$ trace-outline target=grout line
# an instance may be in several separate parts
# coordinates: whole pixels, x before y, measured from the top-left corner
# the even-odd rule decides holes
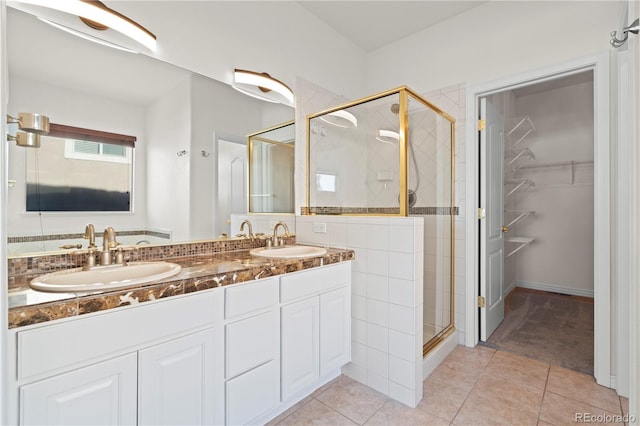
[[[315,400],[317,401],[329,409],[333,411],[343,417],[347,419],[351,422],[356,424],[361,425],[361,424],[356,421],[348,416],[342,413],[329,405],[318,399]],[[362,425],[364,424],[363,422]]]
[[[473,391],[479,381],[480,376],[482,376],[486,370],[491,361],[497,352],[498,351],[494,349],[494,350],[486,365],[483,367],[482,372],[475,381],[473,385],[470,389],[468,393],[462,403],[457,410],[453,417],[450,424],[454,424],[454,421],[458,414],[469,398]]]
[[[541,401],[538,411],[537,420],[538,424],[540,421],[540,416],[542,408],[545,398],[547,392],[547,388],[550,374],[551,365],[549,364],[548,363],[547,369],[547,373]]]
[[[367,418],[362,424],[363,425],[364,425],[378,412],[391,400],[388,398],[387,398],[384,403]]]

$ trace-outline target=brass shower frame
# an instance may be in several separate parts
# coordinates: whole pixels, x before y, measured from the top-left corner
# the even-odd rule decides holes
[[[316,213],[310,213],[310,159],[311,119],[316,118],[340,110],[349,108],[395,94],[399,94],[399,156],[400,174],[399,213],[339,213],[335,215],[354,216],[381,216],[404,217],[409,216],[408,183],[408,139],[407,141],[409,123],[408,116],[408,102],[409,96],[441,116],[450,123],[451,139],[450,165],[451,169],[450,196],[451,204],[450,216],[451,220],[450,229],[451,246],[450,257],[450,306],[449,325],[423,345],[423,357],[451,334],[455,329],[454,321],[455,305],[454,301],[455,289],[455,221],[454,217],[455,203],[455,118],[448,114],[438,107],[423,98],[417,93],[406,86],[402,86],[366,97],[319,112],[307,115],[306,124],[306,211],[305,215],[316,215]]]
[[[253,212],[251,208],[252,178],[253,150],[253,140],[265,142],[293,149],[295,149],[295,144],[288,144],[281,141],[276,141],[266,138],[257,136],[291,125],[295,123],[294,119],[286,122],[275,125],[269,128],[263,129],[247,135],[248,170],[246,187],[247,189],[247,213],[253,215],[272,215],[275,213],[265,212]],[[285,213],[276,213],[279,215],[294,215],[294,212],[287,212]]]

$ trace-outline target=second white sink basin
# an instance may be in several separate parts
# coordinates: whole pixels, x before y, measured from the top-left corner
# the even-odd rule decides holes
[[[261,247],[250,250],[250,254],[254,256],[276,258],[302,258],[322,256],[326,254],[327,250],[320,247],[300,245],[294,245],[290,246],[276,247],[271,248]]]
[[[79,268],[55,272],[40,276],[30,281],[30,287],[36,290],[47,292],[60,292],[64,293],[111,290],[129,287],[171,277],[181,272],[181,266],[173,263],[165,262],[132,262],[125,265],[96,266],[86,271]]]

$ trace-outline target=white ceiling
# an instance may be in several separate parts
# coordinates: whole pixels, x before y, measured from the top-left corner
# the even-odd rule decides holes
[[[487,2],[478,0],[470,1],[459,1],[455,0],[441,1],[432,0],[412,1],[374,1],[352,0],[350,1],[298,1],[298,3],[338,32],[366,51],[369,52],[413,34]]]

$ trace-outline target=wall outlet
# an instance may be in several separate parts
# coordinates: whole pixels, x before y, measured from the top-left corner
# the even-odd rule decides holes
[[[327,231],[327,227],[326,223],[314,223],[313,226],[313,231],[316,233],[326,233]]]

